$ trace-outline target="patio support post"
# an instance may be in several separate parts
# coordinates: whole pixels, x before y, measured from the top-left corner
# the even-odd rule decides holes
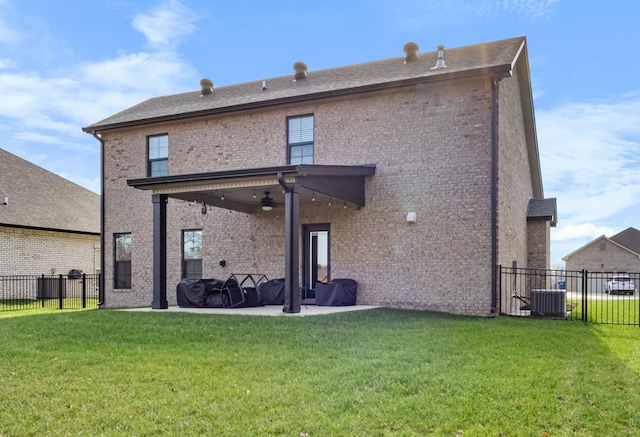
[[[165,194],[152,194],[153,210],[153,294],[152,309],[168,309],[168,304],[166,290],[166,273],[167,251],[166,239],[167,229],[167,220],[166,216],[168,196]]]
[[[288,185],[285,191],[285,300],[283,310],[286,313],[299,313],[301,309],[300,302],[299,275],[299,188],[298,184]]]

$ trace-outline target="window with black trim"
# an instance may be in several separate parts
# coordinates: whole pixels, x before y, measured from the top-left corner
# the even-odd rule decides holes
[[[131,289],[131,258],[132,246],[131,233],[118,233],[114,235],[114,288],[119,289]]]
[[[182,230],[183,237],[182,264],[182,277],[190,279],[202,279],[202,260],[203,256],[202,247],[202,230]]]
[[[168,175],[168,134],[150,136],[147,138],[148,146],[148,176],[152,177]]]
[[[288,118],[288,164],[314,164],[314,115],[305,115]]]

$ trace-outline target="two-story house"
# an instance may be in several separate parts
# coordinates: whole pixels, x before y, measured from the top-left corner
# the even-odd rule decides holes
[[[499,312],[497,265],[547,268],[549,264],[549,227],[555,225],[555,199],[544,199],[535,126],[526,40],[522,37],[472,46],[421,53],[415,43],[405,44],[403,57],[319,71],[297,61],[291,75],[220,87],[205,78],[197,91],[153,98],[82,129],[101,141],[103,166],[103,211],[105,306],[151,305],[159,310],[175,302],[175,286],[183,277],[226,278],[230,273],[257,272],[285,280],[285,312],[300,311],[300,288],[313,288],[316,281],[347,277],[358,281],[358,303],[488,316]]]

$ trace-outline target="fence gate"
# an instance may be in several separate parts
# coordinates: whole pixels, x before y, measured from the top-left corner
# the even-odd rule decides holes
[[[640,326],[640,302],[638,289],[640,285],[640,273],[600,272],[516,268],[499,266],[499,297],[501,314],[514,316],[569,319],[595,323],[630,325]]]

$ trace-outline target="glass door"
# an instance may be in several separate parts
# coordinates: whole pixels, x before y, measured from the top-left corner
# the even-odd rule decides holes
[[[315,298],[315,284],[318,282],[326,283],[330,281],[330,228],[329,224],[311,224],[307,225],[303,225],[303,282],[302,286],[303,290],[303,299],[308,298]]]

